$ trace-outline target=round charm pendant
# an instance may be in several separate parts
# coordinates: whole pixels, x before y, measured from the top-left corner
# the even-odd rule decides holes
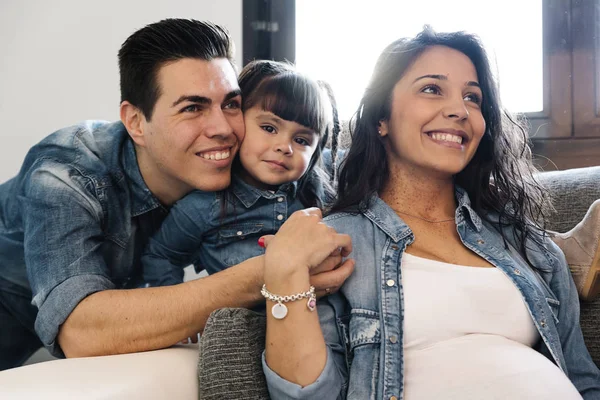
[[[277,304],[276,304],[272,307],[271,312],[274,318],[278,319],[282,319],[286,317],[288,310],[286,306],[283,304],[279,303]]]

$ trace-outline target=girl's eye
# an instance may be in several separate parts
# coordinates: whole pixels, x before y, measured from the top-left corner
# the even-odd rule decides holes
[[[264,125],[260,127],[265,131],[269,133],[275,133],[276,131],[274,127],[269,125]]]
[[[309,146],[311,145],[309,141],[301,137],[299,137],[294,139],[295,142],[303,146]]]
[[[427,86],[426,86],[421,90],[423,93],[434,94],[439,94],[441,93],[441,89],[436,85],[429,85]]]
[[[481,98],[478,94],[474,93],[470,93],[466,95],[465,95],[464,99],[467,101],[470,101],[478,105],[481,105],[482,101],[481,102]]]

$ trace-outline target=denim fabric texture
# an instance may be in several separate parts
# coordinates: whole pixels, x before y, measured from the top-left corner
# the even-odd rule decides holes
[[[356,260],[355,271],[337,293],[319,301],[318,310],[322,329],[328,348],[327,364],[317,381],[303,388],[281,378],[262,361],[271,397],[279,399],[308,399],[319,398],[378,399],[403,398],[403,296],[401,266],[402,254],[414,240],[414,235],[407,225],[378,196],[372,196],[365,211],[353,213],[338,213],[328,216],[325,221],[339,232],[350,234],[353,244],[352,258]],[[498,221],[498,215],[489,214],[484,220],[471,208],[468,196],[461,188],[456,189],[457,206],[455,217],[458,233],[464,245],[501,270],[519,290],[541,337],[535,349],[557,365],[570,379],[585,399],[600,399],[600,372],[592,360],[585,346],[579,322],[579,304],[578,295],[563,254],[557,246],[546,237],[541,246],[533,241],[526,244],[531,266],[513,249],[519,247],[510,227],[505,228],[505,236],[510,245],[507,250],[502,238],[499,225],[486,220]]]
[[[64,356],[56,341],[59,327],[81,300],[93,293],[108,289],[137,287],[143,285],[140,259],[144,245],[160,225],[167,213],[145,184],[139,170],[134,145],[121,122],[87,121],[78,125],[59,130],[43,140],[29,151],[18,175],[0,186],[0,276],[23,291],[31,293],[32,303],[38,310],[35,320],[35,329],[43,344],[56,356]]]
[[[246,183],[240,178],[234,175],[231,185],[226,192],[211,192],[193,191],[174,204],[158,232],[151,238],[142,258],[144,270],[144,279],[152,286],[172,285],[183,282],[183,267],[193,264],[197,272],[205,269],[209,275],[264,253],[264,249],[259,246],[257,242],[262,235],[275,234],[293,212],[305,208],[296,196],[296,183],[287,183],[279,187],[277,191],[261,190]]]

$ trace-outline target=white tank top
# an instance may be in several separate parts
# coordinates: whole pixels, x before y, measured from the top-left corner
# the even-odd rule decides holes
[[[576,389],[567,377],[554,363],[532,348],[540,338],[520,292],[501,270],[494,268],[470,267],[444,263],[410,255],[405,252],[402,259],[402,279],[404,294],[404,379],[406,400],[438,399],[455,400],[507,399],[548,400],[560,400],[581,399]]]

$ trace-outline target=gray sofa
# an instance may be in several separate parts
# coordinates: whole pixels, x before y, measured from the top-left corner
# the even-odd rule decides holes
[[[200,343],[200,357],[198,367],[199,399],[207,400],[229,398],[260,399],[269,399],[261,364],[261,355],[264,348],[265,336],[265,316],[243,309],[221,309],[212,313],[208,321]],[[549,221],[548,229],[561,232],[568,231],[580,221],[593,201],[600,198],[600,167],[585,168],[543,173],[538,177],[551,193],[556,212]],[[589,303],[582,303],[580,321],[588,348],[596,364],[600,366],[600,299]]]

